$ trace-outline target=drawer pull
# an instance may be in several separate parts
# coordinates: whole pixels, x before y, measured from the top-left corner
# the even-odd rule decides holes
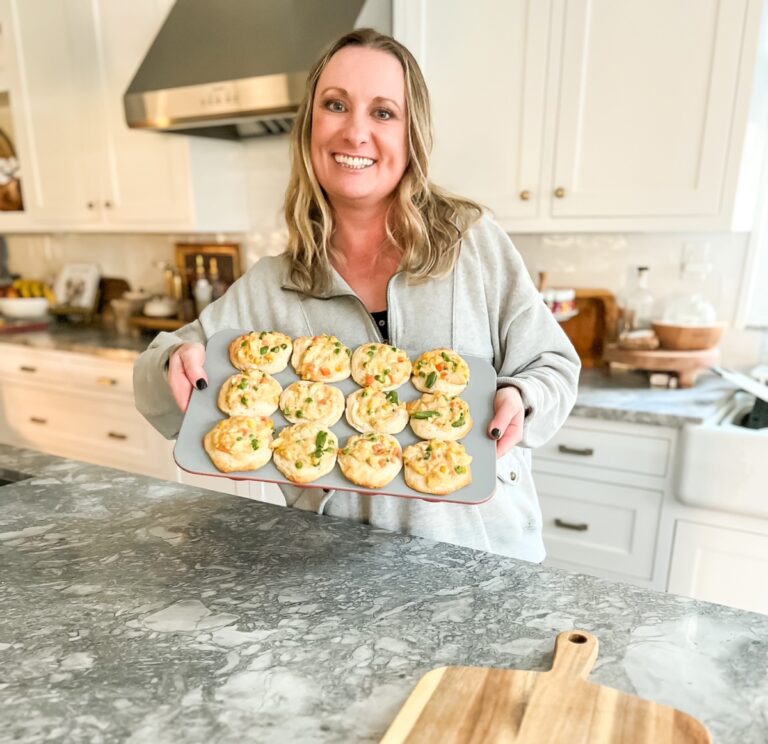
[[[25,365],[21,365],[19,368],[20,371],[30,373],[36,373],[38,368],[34,367]]]
[[[557,447],[559,452],[565,454],[589,457],[594,455],[594,449],[589,447],[587,448],[573,448],[566,445],[561,444]]]
[[[105,377],[99,377],[96,381],[98,385],[109,386],[114,386],[118,384],[118,380],[113,378]]]
[[[575,523],[567,522],[558,518],[555,518],[554,521],[555,526],[560,528],[573,530],[576,531],[588,531],[588,524],[584,523]]]
[[[33,416],[31,416],[29,420],[33,423],[38,424],[47,424],[47,419],[39,417]]]
[[[108,437],[112,439],[121,440],[125,440],[129,437],[128,436],[124,434],[110,431],[109,433],[108,431]]]

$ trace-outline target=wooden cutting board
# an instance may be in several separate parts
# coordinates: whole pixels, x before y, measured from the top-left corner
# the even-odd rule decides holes
[[[711,744],[710,732],[698,721],[687,713],[586,681],[598,654],[598,639],[584,631],[575,630],[558,634],[552,669],[548,672],[466,667],[445,667],[433,670],[421,679],[382,740],[382,744],[410,743],[443,744]]]

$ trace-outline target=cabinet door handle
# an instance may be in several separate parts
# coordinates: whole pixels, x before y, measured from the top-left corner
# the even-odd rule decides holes
[[[19,368],[20,371],[30,373],[36,373],[38,368],[34,367],[25,365],[21,365]]]
[[[127,435],[120,433],[110,431],[107,435],[109,438],[117,440],[125,440],[128,438]]]
[[[520,192],[519,197],[521,200],[526,201],[530,199],[531,194],[529,190],[524,190]]]
[[[87,209],[92,210],[94,209],[96,205],[94,201],[88,201],[87,204]]]
[[[113,378],[105,377],[99,377],[96,381],[98,385],[109,386],[114,386],[118,384],[118,380]]]
[[[104,203],[104,207],[107,209],[111,209],[112,207],[112,202],[108,200],[107,199]]]
[[[566,445],[560,444],[558,447],[558,451],[564,454],[575,455],[579,456],[590,457],[594,455],[594,449],[589,447],[585,448],[573,448]]]
[[[45,424],[47,424],[47,419],[39,417],[33,416],[32,415],[29,419],[32,423],[44,425]]]
[[[566,192],[564,188],[563,187],[559,187],[554,190],[554,196],[557,198],[564,198],[566,194]]]
[[[566,529],[577,531],[588,531],[588,523],[573,523],[564,521],[558,518],[554,518],[554,523],[556,527]]]

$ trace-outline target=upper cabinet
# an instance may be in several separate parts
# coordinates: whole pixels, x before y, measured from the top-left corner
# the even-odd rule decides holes
[[[433,180],[488,206],[509,231],[714,230],[750,227],[736,224],[737,194],[756,152],[764,146],[763,135],[746,138],[757,107],[751,101],[763,0],[502,0],[395,0],[394,33],[413,51],[423,68],[433,103],[435,136],[432,170]],[[756,192],[742,189],[753,203]]]
[[[174,0],[135,0],[130,3],[106,3],[93,0],[0,0],[9,86],[18,105],[14,110],[21,164],[27,229],[82,231],[236,231],[248,229],[243,152],[239,143],[131,130],[124,124],[122,96]],[[6,229],[0,213],[0,230]]]

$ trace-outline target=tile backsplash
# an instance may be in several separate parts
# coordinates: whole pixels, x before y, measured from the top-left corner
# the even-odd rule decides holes
[[[731,326],[734,321],[748,239],[746,234],[521,234],[511,236],[533,277],[546,270],[551,286],[604,288],[620,295],[634,267],[645,264],[650,267],[650,288],[661,301],[678,287],[682,262],[687,254],[692,254],[700,261],[702,257],[713,266],[707,289],[721,319]],[[8,236],[10,267],[13,272],[36,278],[52,278],[66,261],[85,261],[98,263],[104,275],[124,278],[135,288],[158,291],[162,288],[162,271],[156,266],[159,261],[173,262],[175,242],[240,242],[246,268],[262,256],[280,253],[285,241],[285,232],[279,225],[279,203],[271,177],[267,178],[262,192],[256,190],[255,223],[267,225],[264,229],[244,235],[64,234]],[[758,357],[761,333],[730,328],[721,345],[724,363],[733,366],[754,364]],[[278,163],[281,153],[276,145],[275,159]],[[263,153],[259,165],[264,166]]]

